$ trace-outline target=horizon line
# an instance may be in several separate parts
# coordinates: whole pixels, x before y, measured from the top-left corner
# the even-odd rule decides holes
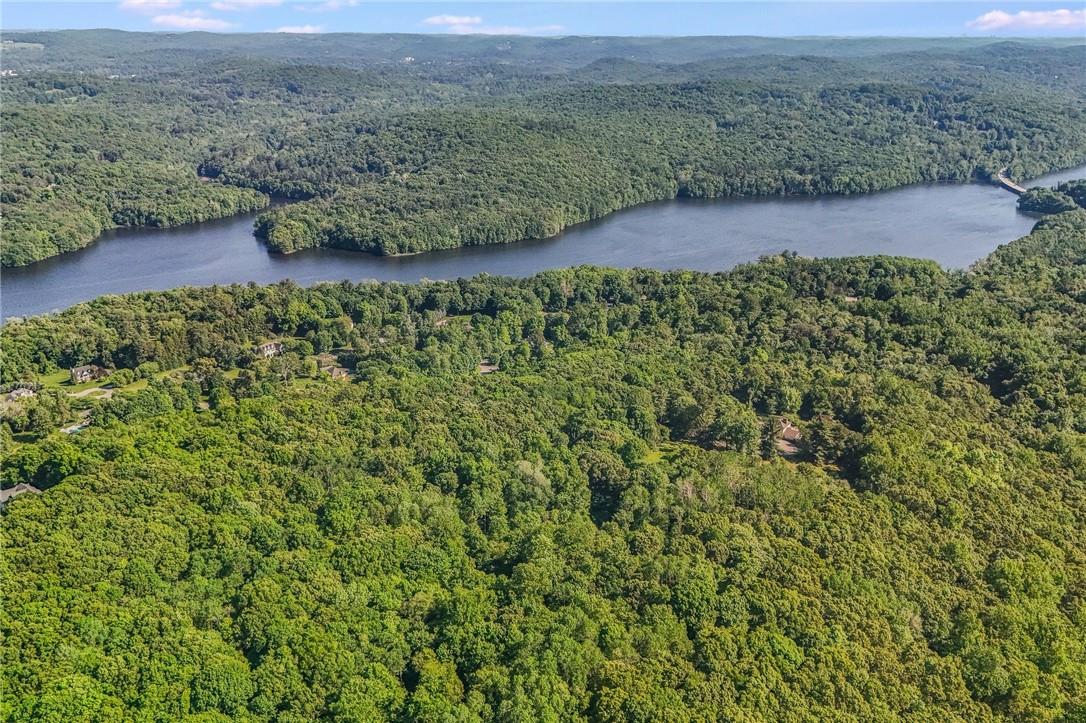
[[[0,28],[0,41],[5,33],[53,32],[94,32],[105,31],[134,34],[239,36],[246,35],[285,35],[314,37],[336,35],[382,36],[396,35],[426,37],[467,38],[529,38],[543,40],[578,38],[645,38],[668,39],[697,38],[764,38],[797,40],[814,39],[906,39],[917,40],[940,39],[965,39],[1003,41],[1026,40],[1051,40],[1086,44],[1086,36],[1041,34],[1035,35],[960,34],[926,35],[846,34],[780,35],[736,34],[702,34],[680,35],[652,34],[591,34],[577,33],[540,35],[531,34],[409,32],[402,31],[386,32],[344,31],[294,33],[271,30],[263,31],[227,31],[168,29],[135,30],[105,26],[93,28]],[[785,2],[789,0],[770,0],[770,2]]]

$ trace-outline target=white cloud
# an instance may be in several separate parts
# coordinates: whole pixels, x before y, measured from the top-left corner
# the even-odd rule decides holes
[[[221,11],[235,11],[248,10],[260,7],[275,6],[281,4],[282,0],[215,0],[210,3],[210,8]]]
[[[1010,30],[1028,31],[1033,30],[1086,30],[1086,10],[1057,9],[1059,10],[1032,11],[1024,10],[1013,14],[997,10],[990,11],[967,23],[967,28],[988,32]]]
[[[536,26],[496,26],[484,25],[482,17],[476,16],[438,15],[425,18],[422,23],[426,25],[441,27],[444,32],[455,34],[517,35],[542,35],[556,33],[564,30],[563,26],[555,24]]]
[[[460,16],[444,14],[445,15],[430,16],[423,20],[423,24],[437,26],[461,26],[480,25],[482,22],[482,18],[478,16]]]
[[[303,34],[314,34],[323,32],[323,26],[306,24],[308,25],[292,26],[282,26],[271,32],[280,33]]]
[[[294,9],[306,12],[333,12],[348,7],[353,7],[359,4],[360,0],[326,0],[323,2],[293,5]]]
[[[122,0],[118,5],[119,10],[142,13],[155,13],[179,7],[181,3],[180,0]]]
[[[201,11],[184,11],[179,13],[154,16],[151,20],[153,24],[165,27],[189,30],[222,31],[234,27],[232,23],[216,18],[208,17]]]

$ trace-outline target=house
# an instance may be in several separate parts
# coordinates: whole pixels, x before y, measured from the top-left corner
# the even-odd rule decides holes
[[[25,398],[35,396],[35,392],[33,389],[25,387],[17,387],[9,392],[7,395],[7,401],[14,401]]]
[[[780,454],[787,456],[797,455],[801,451],[798,443],[802,440],[802,435],[799,429],[792,424],[787,418],[780,418],[777,423],[776,428],[776,448]]]
[[[801,440],[802,436],[799,429],[792,424],[787,418],[782,418],[778,421],[777,430],[778,437],[783,440],[790,442],[796,442]]]
[[[347,368],[333,365],[329,365],[321,368],[323,372],[328,374],[334,380],[346,379],[349,378],[350,372]]]
[[[3,508],[9,500],[19,495],[26,493],[41,494],[41,490],[27,483],[20,483],[12,487],[0,490],[0,508]]]
[[[109,375],[109,370],[92,364],[75,367],[70,370],[71,383],[75,384],[79,384],[104,378]]]
[[[273,341],[258,345],[255,349],[255,355],[261,358],[270,358],[282,354],[284,350],[284,346],[282,342]]]
[[[61,428],[60,432],[64,434],[75,434],[90,426],[91,422],[91,410],[84,410],[79,413],[79,421],[71,425]]]

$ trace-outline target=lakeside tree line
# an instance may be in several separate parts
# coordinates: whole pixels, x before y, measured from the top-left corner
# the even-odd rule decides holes
[[[262,209],[271,194],[301,201],[263,214],[256,228],[272,249],[287,252],[311,246],[331,246],[390,254],[536,238],[634,204],[677,196],[860,193],[918,182],[985,180],[1004,165],[1018,179],[1086,160],[1085,69],[1080,48],[1034,44],[937,43],[926,51],[895,41],[811,43],[797,40],[720,44],[695,38],[634,48],[617,39],[557,41],[570,55],[556,66],[542,62],[532,42],[498,63],[478,57],[483,39],[402,39],[406,53],[395,62],[370,57],[389,40],[362,36],[339,39],[360,46],[353,60],[334,39],[191,39],[191,48],[176,38],[94,33],[21,33],[5,52],[19,75],[2,78],[0,119],[5,135],[0,197],[6,227],[0,262],[19,266],[84,246],[110,227],[173,225]],[[447,58],[455,43],[462,43],[465,57]],[[603,55],[612,46],[624,48],[618,57]]]
[[[1081,208],[1086,208],[1086,179],[1077,179],[1062,183],[1052,188],[1037,187],[1028,189],[1026,193],[1019,197],[1018,206],[1021,211],[1039,216],[1058,214]]]
[[[32,379],[80,362],[151,371],[185,366],[183,379],[153,378],[144,389],[93,403],[91,426],[76,435],[4,433],[3,480],[33,482],[45,493],[17,497],[4,512],[2,716],[13,721],[118,719],[336,721],[977,720],[1070,721],[1086,716],[1086,379],[1086,210],[1043,218],[1031,235],[1001,248],[968,272],[947,272],[931,262],[883,257],[813,260],[784,254],[722,274],[589,268],[549,271],[524,280],[488,278],[410,285],[235,286],[115,296],[8,325],[1,339],[4,380]],[[331,352],[356,375],[348,382],[314,378],[303,359],[313,352]],[[782,416],[801,429],[798,453],[781,460],[773,431]],[[283,338],[283,355],[254,361],[252,346]],[[483,358],[499,370],[479,374]]]

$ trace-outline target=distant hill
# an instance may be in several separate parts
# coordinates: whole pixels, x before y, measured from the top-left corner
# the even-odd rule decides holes
[[[870,192],[924,181],[982,182],[1002,168],[1023,179],[1086,160],[1086,53],[1072,42],[979,39],[515,37],[429,35],[137,33],[104,30],[8,33],[4,40],[2,191],[5,239],[0,255],[3,266],[24,265],[86,246],[108,228],[174,226],[262,208],[276,195],[301,202],[263,214],[256,227],[271,248],[285,253],[319,245],[392,255],[542,237],[632,205],[669,198]]]
[[[606,57],[645,63],[683,64],[728,57],[760,55],[813,55],[844,58],[903,52],[956,51],[1005,44],[992,38],[778,38],[731,36],[677,37],[552,37],[463,35],[325,33],[308,35],[203,33],[144,33],[108,30],[5,32],[4,40],[42,45],[41,50],[6,53],[5,66],[17,69],[34,67],[106,73],[130,73],[199,63],[219,55],[358,68],[376,64],[399,63],[410,57],[418,65],[507,63],[551,71],[575,69]],[[1015,40],[1032,47],[1064,47],[1082,43],[1073,39]]]

